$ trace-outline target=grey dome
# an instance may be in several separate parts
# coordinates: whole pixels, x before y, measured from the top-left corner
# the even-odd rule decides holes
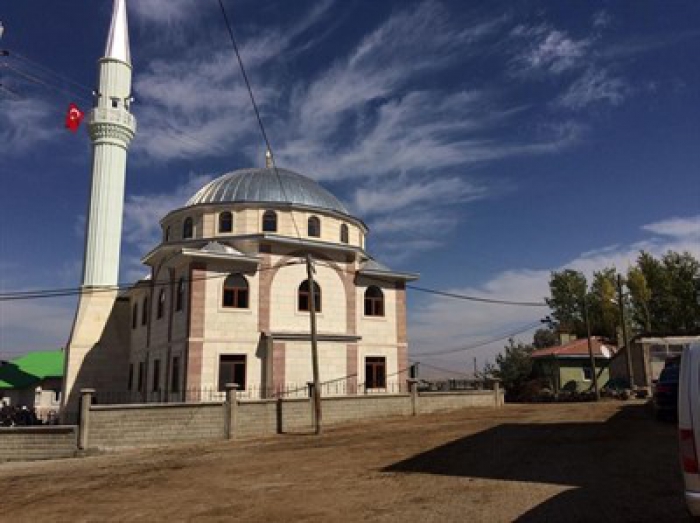
[[[321,209],[334,211],[349,215],[345,206],[334,196],[315,181],[303,175],[281,168],[277,169],[278,177],[273,168],[251,168],[239,170],[225,174],[210,182],[199,190],[187,203],[187,207],[202,204],[236,202],[287,203],[297,204]]]

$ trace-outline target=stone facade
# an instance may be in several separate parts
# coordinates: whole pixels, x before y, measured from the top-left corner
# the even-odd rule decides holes
[[[299,286],[308,279],[304,256],[311,251],[315,269],[314,280],[321,290],[321,306],[316,315],[319,338],[319,365],[321,382],[344,383],[327,388],[326,393],[339,394],[365,392],[370,385],[365,372],[367,358],[383,359],[384,386],[376,388],[396,391],[405,381],[408,371],[407,350],[405,281],[414,277],[395,273],[367,274],[362,270],[368,257],[363,250],[365,228],[360,221],[347,215],[343,221],[337,213],[321,209],[305,212],[277,210],[277,230],[275,235],[264,234],[262,223],[264,212],[276,207],[263,204],[253,209],[249,203],[230,202],[185,208],[169,214],[163,221],[164,241],[144,258],[152,268],[152,278],[139,282],[129,294],[132,313],[129,360],[132,390],[142,397],[178,401],[191,389],[221,390],[223,379],[220,375],[222,358],[235,355],[245,359],[245,383],[241,395],[264,398],[279,396],[283,391],[302,390],[312,379],[308,311],[300,310]],[[244,276],[247,287],[245,304],[234,308],[224,303],[224,283],[229,275]],[[321,240],[294,237],[296,230],[306,229],[306,220],[313,215],[321,222]],[[381,290],[381,307],[374,315],[366,314],[365,295],[370,286]],[[225,236],[216,233],[221,212],[233,213],[233,231]],[[186,219],[192,218],[192,239],[182,240],[181,233]],[[340,226],[348,226],[348,243],[341,241]],[[140,367],[142,376],[141,387],[134,381]],[[179,285],[183,285],[183,297],[177,298]]]

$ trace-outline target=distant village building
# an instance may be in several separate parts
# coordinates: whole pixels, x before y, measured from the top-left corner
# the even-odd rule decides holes
[[[42,419],[46,419],[52,413],[57,414],[61,402],[64,361],[64,353],[62,349],[53,351],[37,351],[0,364],[0,403],[9,406],[24,406],[35,409],[37,416]]]
[[[563,391],[580,392],[590,390],[593,382],[593,374],[587,338],[573,340],[559,346],[535,350],[530,354],[533,361],[533,375],[548,382],[555,393]],[[611,377],[609,366],[610,362],[617,352],[617,347],[607,343],[601,338],[592,336],[591,341],[596,368],[595,372],[599,386],[603,387]]]
[[[145,401],[177,401],[198,390],[220,390],[225,383],[238,383],[241,389],[261,397],[273,397],[290,388],[302,388],[312,379],[309,327],[310,295],[315,294],[319,337],[319,365],[321,381],[338,383],[331,391],[350,394],[386,390],[407,378],[406,283],[418,275],[393,271],[372,258],[365,249],[367,226],[334,196],[309,177],[274,166],[268,154],[265,167],[243,169],[225,174],[202,187],[182,208],[174,209],[161,220],[162,241],[142,259],[151,275],[124,292],[117,288],[126,152],[137,126],[130,109],[131,66],[125,1],[116,0],[105,57],[101,61],[96,106],[88,119],[94,157],[82,293],[68,348],[66,368],[66,419],[76,415],[80,388],[91,387],[106,393],[125,392]],[[309,252],[314,258],[315,284],[311,287],[302,258]]]

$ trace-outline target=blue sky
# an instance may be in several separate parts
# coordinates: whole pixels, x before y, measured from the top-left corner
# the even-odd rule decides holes
[[[700,4],[694,1],[583,2],[343,1],[239,1],[227,3],[279,165],[317,178],[371,226],[369,251],[393,267],[420,272],[422,286],[499,298],[537,300],[546,296],[549,271],[569,266],[589,272],[611,263],[624,271],[642,247],[658,254],[670,248],[700,254],[700,70],[696,64],[700,43]],[[75,136],[62,128],[65,109],[72,100],[87,110],[98,58],[102,56],[111,9],[109,0],[4,2],[0,14],[6,30],[0,46],[11,51],[0,63],[0,111],[0,172],[0,290],[69,287],[79,285],[91,149],[84,128]],[[181,204],[207,180],[233,169],[264,163],[264,148],[215,0],[131,0],[129,9],[138,132],[129,156],[121,281],[130,281],[146,273],[137,259],[158,241],[158,218]],[[536,321],[546,311],[467,304],[411,292],[409,326],[414,354],[469,345]],[[0,356],[61,346],[67,341],[74,308],[72,299],[0,303]],[[482,364],[504,343],[498,342],[476,351],[423,359],[436,365],[464,369],[476,355]]]

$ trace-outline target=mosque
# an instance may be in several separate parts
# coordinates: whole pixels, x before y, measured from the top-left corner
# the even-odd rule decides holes
[[[87,225],[82,291],[67,351],[63,400],[64,418],[76,415],[80,388],[95,388],[99,402],[101,392],[123,392],[140,401],[185,401],[196,391],[221,390],[226,383],[236,383],[248,397],[272,398],[312,380],[310,321],[311,301],[315,302],[320,382],[344,384],[328,391],[349,394],[387,391],[407,378],[406,283],[419,277],[415,274],[393,271],[372,258],[365,249],[368,227],[327,190],[307,176],[275,166],[269,151],[264,166],[234,170],[215,179],[196,192],[182,208],[174,209],[161,219],[162,241],[141,259],[151,274],[124,291],[117,284],[128,146],[136,134],[136,121],[131,112],[131,65],[125,0],[115,0],[105,55],[100,61],[96,103],[87,120],[93,148],[92,182]],[[313,258],[313,285],[309,279],[305,257]]]

